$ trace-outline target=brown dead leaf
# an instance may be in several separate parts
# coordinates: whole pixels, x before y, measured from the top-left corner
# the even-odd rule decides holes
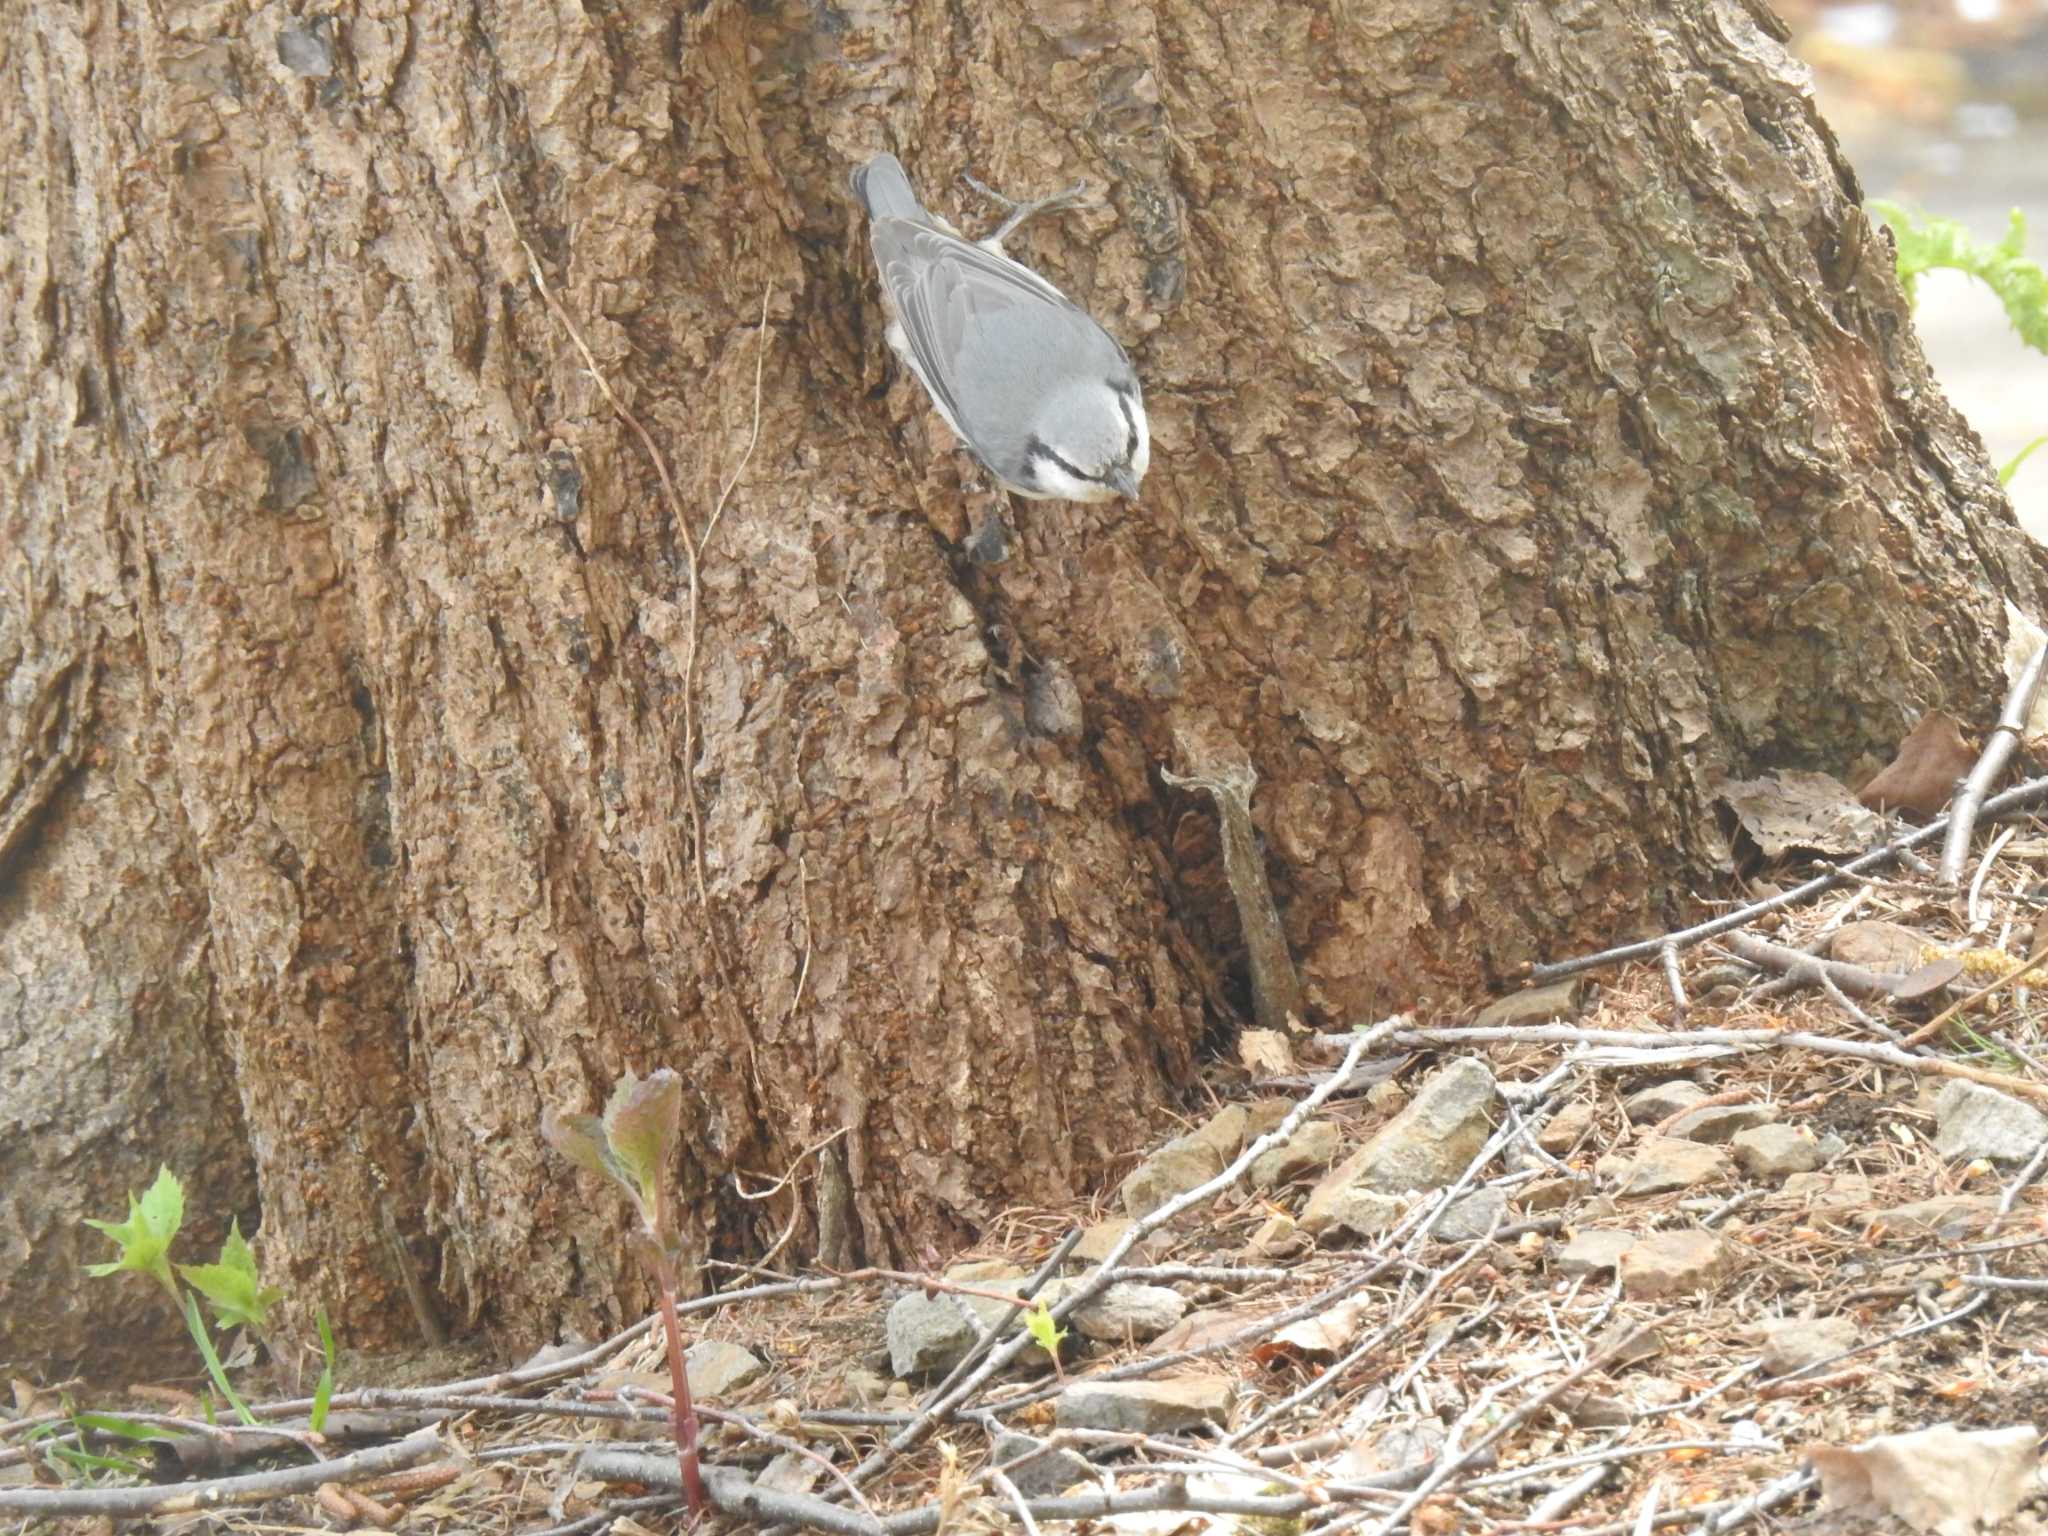
[[[1880,836],[1883,827],[1867,804],[1859,806],[1846,785],[1826,773],[1776,769],[1754,779],[1730,781],[1719,786],[1717,797],[1734,812],[1744,831],[1768,859],[1796,849],[1842,852],[1866,848]]]
[[[1256,1347],[1252,1355],[1263,1364],[1289,1350],[1316,1358],[1331,1358],[1346,1348],[1357,1334],[1368,1303],[1367,1298],[1353,1298],[1315,1316],[1292,1324],[1278,1331],[1271,1340]]]
[[[1939,814],[1952,799],[1956,781],[1967,774],[1978,754],[1965,740],[1957,720],[1941,711],[1933,711],[1925,715],[1902,742],[1893,761],[1870,780],[1859,793],[1858,800],[1871,809],[1901,810],[1928,817]]]
[[[1240,1032],[1237,1049],[1241,1064],[1255,1076],[1266,1077],[1284,1076],[1297,1070],[1297,1064],[1288,1038],[1283,1031],[1248,1029]]]

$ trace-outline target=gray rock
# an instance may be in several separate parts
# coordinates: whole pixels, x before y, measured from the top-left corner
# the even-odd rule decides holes
[[[1084,1457],[1064,1449],[1046,1450],[1019,1465],[1004,1469],[1020,1493],[1027,1498],[1052,1496],[1078,1484],[1095,1480],[1094,1468]],[[998,1466],[1030,1454],[1043,1443],[1032,1436],[1006,1432],[998,1435],[992,1453]]]
[[[1632,1124],[1658,1124],[1709,1095],[1703,1089],[1691,1081],[1678,1080],[1639,1090],[1628,1095],[1623,1101],[1625,1113]]]
[[[1330,1163],[1341,1146],[1342,1134],[1338,1126],[1327,1120],[1311,1120],[1300,1127],[1288,1141],[1261,1154],[1251,1164],[1245,1177],[1253,1188],[1262,1190],[1284,1185]]]
[[[1622,1257],[1639,1240],[1633,1232],[1602,1229],[1576,1231],[1557,1251],[1551,1266],[1562,1276],[1590,1275],[1616,1268]]]
[[[1852,1319],[1843,1315],[1822,1319],[1781,1319],[1767,1325],[1761,1357],[1763,1374],[1773,1377],[1783,1376],[1844,1352],[1863,1341],[1863,1329]]]
[[[1407,1206],[1400,1198],[1356,1185],[1338,1185],[1331,1176],[1312,1192],[1299,1218],[1300,1229],[1319,1239],[1368,1238],[1379,1234],[1397,1223]]]
[[[1276,1128],[1294,1108],[1294,1101],[1278,1097],[1258,1100],[1246,1105],[1247,1117],[1243,1135],[1246,1143],[1252,1141]]]
[[[1935,1148],[1946,1158],[1968,1160],[1980,1158],[2017,1163],[2031,1157],[2048,1137],[2048,1119],[2032,1107],[1982,1084],[1954,1079],[1943,1088],[1933,1104],[1937,1125]]]
[[[1575,978],[1540,987],[1531,988],[1499,998],[1482,1009],[1474,1021],[1474,1027],[1501,1027],[1575,1020],[1580,1016],[1589,990],[1582,979]]]
[[[1129,1217],[1111,1217],[1086,1227],[1066,1262],[1069,1267],[1084,1268],[1103,1262],[1134,1224]],[[1164,1231],[1155,1232],[1135,1245],[1125,1259],[1124,1263],[1135,1264],[1155,1261],[1173,1241]]]
[[[1727,1273],[1733,1263],[1730,1252],[1718,1237],[1710,1232],[1693,1230],[1651,1234],[1634,1243],[1620,1258],[1619,1269],[1624,1297],[1633,1300],[1661,1299],[1712,1287]]]
[[[1961,1235],[1989,1224],[1996,1217],[1996,1202],[1992,1197],[1973,1195],[1942,1195],[1873,1212],[1871,1220],[1877,1226],[1901,1230],[1933,1233],[1944,1237]]]
[[[1236,1157],[1244,1143],[1249,1115],[1244,1105],[1232,1104],[1226,1106],[1188,1134],[1188,1138],[1209,1145],[1219,1157],[1219,1168]]]
[[[1765,1103],[1709,1106],[1689,1112],[1673,1123],[1666,1134],[1672,1137],[1707,1144],[1727,1144],[1739,1132],[1777,1121],[1779,1113],[1777,1106]]]
[[[692,1397],[716,1400],[729,1397],[762,1377],[767,1369],[764,1363],[741,1346],[717,1339],[700,1339],[685,1351],[685,1366]]]
[[[1531,1182],[1522,1186],[1517,1197],[1517,1205],[1522,1211],[1533,1213],[1561,1209],[1587,1189],[1586,1181],[1573,1177],[1557,1177],[1551,1179]]]
[[[1928,947],[1926,936],[1900,924],[1881,920],[1850,922],[1836,930],[1829,940],[1828,958],[1892,974],[1909,974],[1923,965],[1922,954]]]
[[[1173,1198],[1203,1184],[1220,1173],[1225,1163],[1211,1143],[1189,1134],[1160,1146],[1126,1177],[1119,1189],[1126,1211],[1134,1218],[1143,1217]]]
[[[1773,1124],[1740,1131],[1734,1137],[1731,1149],[1736,1162],[1745,1173],[1753,1177],[1775,1179],[1816,1170],[1822,1163],[1821,1147],[1813,1136],[1802,1128]]]
[[[1246,1257],[1256,1259],[1269,1259],[1296,1256],[1309,1246],[1308,1234],[1301,1232],[1292,1216],[1277,1212],[1268,1217],[1247,1243],[1243,1251]]]
[[[1492,1129],[1490,1111],[1495,1095],[1494,1077],[1488,1067],[1476,1057],[1454,1059],[1422,1084],[1411,1101],[1333,1174],[1331,1179],[1388,1193],[1434,1189],[1443,1186],[1460,1174],[1485,1142]]]
[[[1223,1427],[1227,1422],[1233,1392],[1227,1380],[1206,1377],[1124,1382],[1072,1381],[1057,1401],[1055,1422],[1060,1427],[1162,1434],[1180,1433],[1206,1426]]]
[[[1618,1172],[1620,1186],[1617,1193],[1625,1198],[1639,1198],[1727,1179],[1735,1172],[1730,1158],[1724,1149],[1669,1137],[1649,1137],[1633,1157]],[[1603,1172],[1610,1169],[1609,1159],[1602,1159]]]
[[[1485,1237],[1497,1221],[1504,1218],[1508,1200],[1507,1191],[1487,1185],[1460,1198],[1446,1211],[1434,1230],[1434,1236],[1441,1241],[1471,1241]]]
[[[1594,1121],[1596,1109],[1591,1100],[1581,1099],[1566,1105],[1550,1118],[1536,1134],[1536,1142],[1544,1151],[1560,1156],[1572,1150]]]
[[[977,1342],[980,1335],[968,1314],[985,1330],[999,1323],[1011,1310],[1005,1303],[991,1297],[941,1293],[928,1297],[920,1290],[899,1298],[889,1309],[884,1323],[892,1373],[903,1379],[937,1374],[951,1369]],[[950,1271],[947,1278],[977,1284],[989,1289],[1019,1291],[1022,1283],[1016,1280],[988,1279]],[[1054,1295],[1050,1287],[1040,1294],[1049,1297]]]
[[[1184,1296],[1169,1287],[1120,1281],[1108,1287],[1098,1298],[1071,1314],[1074,1326],[1085,1338],[1112,1343],[1150,1340],[1180,1321],[1188,1308]]]

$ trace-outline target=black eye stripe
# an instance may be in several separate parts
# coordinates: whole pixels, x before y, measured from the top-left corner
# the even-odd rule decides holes
[[[1037,458],[1049,461],[1074,478],[1100,484],[1108,483],[1104,476],[1083,471],[1053,450],[1040,439],[1035,436],[1028,440],[1025,450],[1026,461]]]

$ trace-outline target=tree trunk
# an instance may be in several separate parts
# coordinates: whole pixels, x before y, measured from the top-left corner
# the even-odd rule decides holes
[[[924,1260],[1019,1202],[1068,1204],[1100,1187],[1189,1071],[1202,1030],[1250,1011],[1213,802],[1160,776],[1258,774],[1252,812],[1308,1008],[1326,1022],[1469,993],[1532,957],[1664,921],[1727,861],[1710,798],[1720,775],[1791,763],[1854,776],[1930,706],[1991,716],[2006,596],[2038,613],[2041,572],[1972,436],[1931,385],[1885,253],[1766,9],[1722,1],[1441,4],[729,4],[652,12],[359,5],[313,21],[233,4],[9,8],[6,329],[15,453],[0,474],[30,583],[11,604],[10,698],[98,634],[100,693],[133,702],[125,727],[98,734],[10,867],[9,942],[33,954],[111,920],[149,931],[128,978],[165,962],[186,890],[204,909],[208,1003],[262,1185],[263,1251],[301,1307],[323,1298],[359,1345],[445,1324],[523,1339],[639,1304],[613,1212],[540,1144],[542,1106],[590,1108],[622,1067],[677,1066],[692,1088],[694,1144],[679,1184],[697,1256],[753,1259],[783,1230],[827,1261]],[[1015,246],[1126,340],[1143,374],[1156,447],[1141,506],[1001,502],[890,363],[847,168],[885,144],[900,150],[933,207],[975,225],[963,171],[1023,194],[1093,176],[1099,207],[1032,226]],[[137,817],[89,815],[95,793],[168,807],[136,862]],[[131,1005],[135,1032],[155,1031],[186,994]],[[793,1169],[795,1197],[739,1198]],[[61,861],[98,885],[34,884]]]

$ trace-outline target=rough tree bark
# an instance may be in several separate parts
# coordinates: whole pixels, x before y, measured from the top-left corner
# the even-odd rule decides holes
[[[1257,770],[1254,819],[1309,1007],[1327,1022],[1472,991],[1532,956],[1660,921],[1725,862],[1711,785],[1769,763],[1858,770],[1932,704],[1987,718],[2007,596],[2038,613],[2041,573],[1971,435],[1930,384],[1884,252],[1767,9],[1728,0],[1345,4],[989,0],[614,7],[208,4],[15,4],[1,33],[6,377],[7,698],[52,697],[89,666],[102,709],[8,850],[4,918],[16,1034],[67,1033],[79,998],[234,1074],[179,1069],[194,1116],[247,1131],[267,1257],[302,1304],[323,1297],[358,1344],[404,1343],[408,1270],[446,1324],[525,1339],[566,1322],[600,1326],[640,1299],[608,1212],[538,1142],[542,1106],[586,1107],[621,1066],[677,1065],[693,1084],[695,1145],[681,1179],[699,1253],[750,1258],[792,1217],[788,1196],[742,1201],[729,1175],[800,1170],[795,1245],[833,1261],[923,1259],[1019,1201],[1069,1201],[1098,1186],[1188,1072],[1201,1031],[1247,1001],[1211,802],[1159,776]],[[1157,447],[1142,506],[999,505],[887,360],[848,165],[894,146],[934,204],[974,221],[960,172],[1025,192],[1094,176],[1101,205],[1030,229],[1021,252],[1093,307],[1140,361]],[[41,1232],[80,1212],[8,1178],[8,1221]],[[585,367],[570,327],[674,471],[677,499]],[[113,1185],[139,1185],[165,1145],[98,1143]],[[62,753],[48,731],[9,734],[17,762]],[[52,1140],[11,1154],[10,1175],[54,1166]],[[51,1357],[83,1346],[43,1318]],[[234,1175],[198,1197],[233,1209]]]

